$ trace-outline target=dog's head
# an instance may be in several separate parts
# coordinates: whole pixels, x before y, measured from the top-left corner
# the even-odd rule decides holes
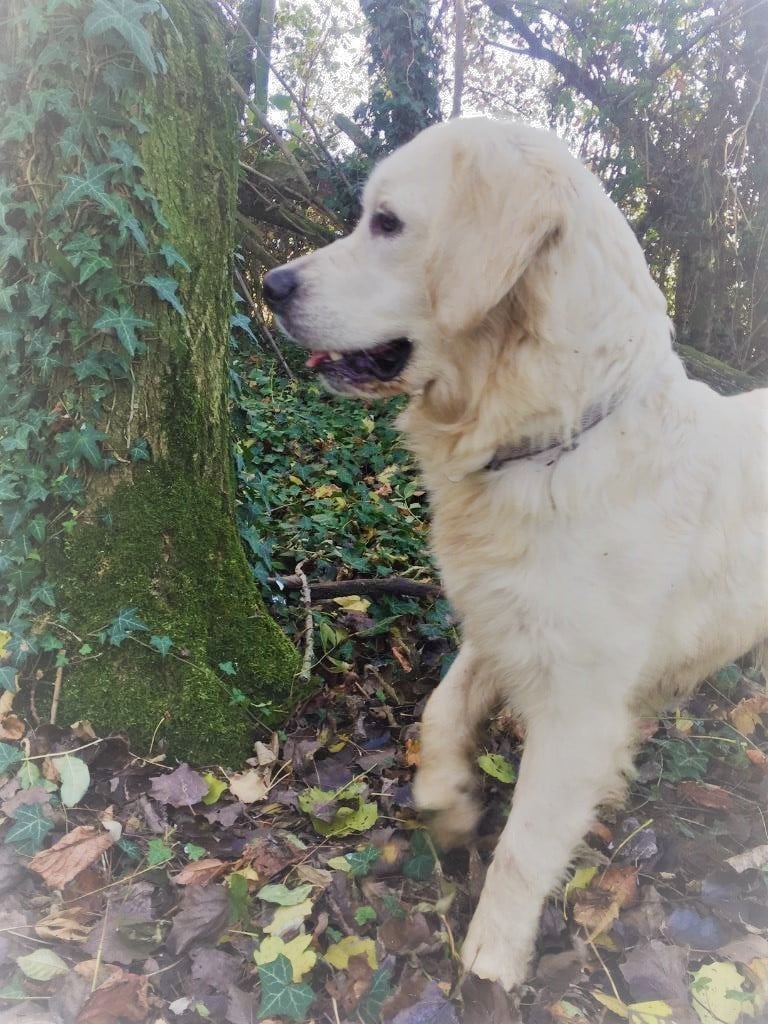
[[[361,221],[350,236],[266,274],[263,293],[287,334],[313,351],[308,360],[333,391],[363,397],[379,397],[423,389],[441,358],[440,347],[475,330],[515,288],[545,250],[553,247],[567,226],[569,206],[575,198],[571,172],[581,169],[553,135],[522,125],[471,119],[431,127],[378,165],[365,188]]]

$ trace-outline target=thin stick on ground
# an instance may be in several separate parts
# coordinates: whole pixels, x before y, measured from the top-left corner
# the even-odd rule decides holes
[[[61,691],[63,676],[63,667],[59,666],[56,671],[52,699],[50,714],[50,724],[55,725],[56,721]]]
[[[299,679],[305,682],[309,682],[314,655],[314,625],[311,607],[311,594],[308,580],[303,570],[304,561],[296,565],[295,573],[301,582],[302,600],[306,608],[304,635],[303,633],[304,651],[302,665],[299,675]]]
[[[358,579],[314,582],[310,583],[310,600],[316,602],[327,598],[340,596],[393,594],[421,598],[443,596],[442,586],[437,584],[413,580],[402,577],[387,577],[380,579]],[[303,584],[298,575],[273,578],[269,581],[290,590],[302,589]]]

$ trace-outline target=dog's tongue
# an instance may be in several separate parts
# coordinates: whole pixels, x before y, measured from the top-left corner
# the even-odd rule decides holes
[[[329,359],[331,354],[327,351],[321,351],[314,351],[308,358],[305,363],[305,367],[312,368]]]

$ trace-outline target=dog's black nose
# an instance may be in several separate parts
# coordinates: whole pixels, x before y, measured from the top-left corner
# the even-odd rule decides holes
[[[280,267],[269,271],[263,279],[263,296],[270,308],[276,309],[284,305],[294,294],[298,287],[298,275],[288,267]]]

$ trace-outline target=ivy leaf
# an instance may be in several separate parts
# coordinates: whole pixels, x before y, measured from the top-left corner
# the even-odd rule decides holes
[[[188,272],[192,270],[189,264],[173,245],[165,241],[160,247],[160,254],[164,257],[167,267],[171,268],[175,265],[179,265]]]
[[[53,823],[45,816],[43,806],[39,804],[20,805],[13,813],[14,824],[5,837],[5,842],[14,845],[20,853],[31,856],[42,847],[46,835],[53,827]]]
[[[32,600],[38,601],[52,608],[56,606],[55,594],[53,586],[47,582],[43,582],[32,589],[31,596]]]
[[[384,1002],[391,994],[392,988],[391,983],[392,971],[387,968],[381,968],[375,972],[368,992],[358,1008],[358,1012],[366,1024],[378,1024],[381,1016],[381,1010]]]
[[[146,438],[138,438],[128,450],[129,455],[133,461],[150,461],[150,457],[149,444]]]
[[[416,881],[423,881],[432,876],[435,863],[435,857],[426,834],[422,831],[416,831],[413,835],[411,841],[411,848],[412,856],[406,860],[403,866],[403,872],[406,877]]]
[[[84,761],[73,755],[66,754],[52,759],[61,779],[61,788],[60,795],[62,803],[67,807],[75,807],[86,793],[90,783],[90,772]]]
[[[156,74],[158,68],[152,46],[152,39],[148,30],[142,25],[141,20],[145,14],[157,11],[159,6],[154,0],[143,0],[139,3],[134,0],[93,0],[93,8],[84,25],[85,36],[89,38],[114,30],[120,34],[128,47],[152,75]]]
[[[105,632],[105,636],[113,646],[118,646],[134,632],[139,631],[147,632],[148,628],[137,616],[135,608],[121,608]]]
[[[0,742],[0,774],[4,773],[12,766],[22,760],[24,755],[20,749],[4,742]],[[9,671],[13,672],[12,667]]]
[[[70,468],[75,469],[84,460],[97,469],[103,466],[103,458],[99,442],[106,439],[106,434],[98,431],[89,424],[82,424],[79,429],[74,428],[58,434],[56,440],[59,450],[59,456]]]
[[[99,254],[98,253],[87,255],[80,265],[79,270],[79,284],[83,284],[99,270],[112,267],[112,263],[110,259]]]
[[[160,653],[162,657],[165,657],[168,653],[173,645],[173,642],[170,637],[166,635],[160,636],[152,635],[149,640],[150,646]]]
[[[107,163],[98,165],[86,164],[85,175],[65,174],[61,176],[66,184],[49,208],[48,220],[70,205],[89,199],[98,200],[101,195],[106,196],[106,184],[108,177],[116,172],[113,164]]]
[[[2,666],[0,669],[0,689],[13,693],[19,692],[16,682],[16,669],[12,666]],[[2,763],[2,754],[0,754],[0,773],[4,770]],[[0,744],[0,747],[5,747],[7,744]]]
[[[297,1022],[306,1021],[306,1013],[314,998],[314,994],[309,985],[292,983],[293,970],[290,960],[285,955],[279,954],[274,961],[259,966],[259,977],[261,984],[261,1002],[259,1010],[259,1018],[277,1015],[284,1015]]]
[[[137,316],[131,306],[121,305],[118,309],[103,307],[102,314],[94,324],[94,328],[105,331],[114,329],[119,340],[131,357],[143,346],[136,334],[136,328],[153,327],[153,322]]]
[[[169,304],[181,315],[186,315],[186,311],[176,295],[178,284],[176,280],[170,277],[161,277],[153,275],[144,276],[143,283],[153,288],[159,298]]]
[[[164,843],[162,839],[156,837],[148,841],[147,860],[148,866],[156,866],[165,863],[173,858],[173,850]]]

